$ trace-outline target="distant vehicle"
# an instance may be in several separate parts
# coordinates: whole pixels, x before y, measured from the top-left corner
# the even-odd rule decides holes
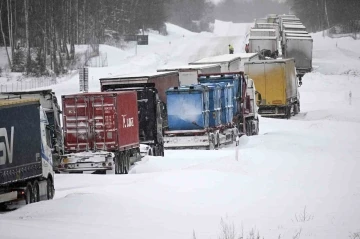
[[[219,64],[221,67],[221,73],[236,72],[240,71],[239,67],[241,59],[237,56],[234,54],[222,54],[224,55],[220,55],[209,57],[203,58],[194,62],[189,63],[189,65],[193,65],[212,64]]]
[[[216,73],[221,72],[221,66],[218,64],[206,64],[202,65],[187,65],[168,67],[164,67],[157,70],[158,72],[162,72],[175,71],[179,72],[179,77],[180,85],[184,85],[197,84],[197,79],[199,74],[208,73]]]
[[[163,156],[164,152],[163,131],[167,129],[168,125],[166,108],[167,108],[166,90],[171,87],[177,87],[180,85],[178,72],[173,71],[171,72],[157,72],[125,75],[109,78],[100,78],[101,91],[105,92],[128,91],[137,91],[138,102],[139,132],[140,143],[149,145],[152,149],[151,154],[155,156]]]
[[[308,35],[302,35],[304,36],[298,35],[297,36],[291,35],[287,35],[285,39],[285,41],[284,54],[285,58],[293,58],[295,59],[295,63],[297,74],[302,76],[304,74],[312,71],[312,59],[313,43],[313,39]]]
[[[265,49],[272,51],[270,52],[276,52],[274,51],[278,50],[278,44],[277,37],[273,36],[272,37],[256,36],[250,36],[249,41],[249,48],[251,53],[255,53]]]
[[[39,99],[21,99],[0,99],[0,208],[3,208],[10,204],[23,201],[27,204],[50,199],[54,197],[55,190],[54,185],[54,173],[52,163],[51,143],[50,130],[46,114],[41,106]]]
[[[250,78],[254,80],[257,90],[260,94],[257,102],[259,107],[258,111],[261,116],[268,117],[275,117],[288,118],[299,113],[300,111],[300,99],[298,89],[298,80],[296,76],[296,72],[294,59],[279,59],[275,60],[262,60],[251,62],[245,62],[245,72]]]
[[[128,174],[130,165],[140,159],[137,96],[136,92],[98,92],[96,93],[86,93],[62,96],[63,112],[64,145],[65,153],[62,158],[59,170],[65,173],[81,173],[86,172],[103,173]]]
[[[48,127],[50,130],[51,144],[52,152],[52,156],[54,171],[57,172],[58,170],[57,168],[60,162],[60,156],[64,153],[63,137],[61,124],[60,120],[61,116],[61,110],[56,96],[54,92],[50,89],[43,90],[28,91],[12,92],[2,92],[0,95],[0,99],[5,97],[10,98],[14,98],[29,99],[27,98],[35,99],[39,99],[42,107],[46,113],[47,118],[49,123]]]

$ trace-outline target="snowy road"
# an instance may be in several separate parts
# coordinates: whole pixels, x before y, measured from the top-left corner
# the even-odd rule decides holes
[[[194,231],[197,238],[218,238],[221,232],[220,221],[223,217],[227,223],[233,223],[237,232],[247,238],[251,230],[259,231],[261,238],[292,238],[300,232],[300,238],[324,238],[331,239],[346,238],[360,231],[360,150],[358,146],[360,141],[360,81],[359,75],[344,72],[360,72],[360,67],[353,55],[359,54],[360,48],[352,50],[359,43],[350,39],[337,39],[339,45],[353,53],[340,55],[334,40],[314,34],[314,62],[317,66],[316,71],[305,76],[300,90],[302,114],[288,120],[260,118],[260,135],[242,139],[237,161],[235,146],[216,151],[194,150],[166,151],[164,158],[148,157],[134,167],[129,175],[56,175],[56,196],[54,200],[29,205],[10,213],[0,215],[0,238],[96,238],[156,238],[163,239],[192,238]],[[194,34],[174,26],[170,26],[169,37],[154,35],[149,39],[155,43],[147,49],[139,49],[139,56],[133,56],[131,51],[123,51],[104,46],[102,50],[108,52],[110,68],[91,68],[90,90],[99,91],[98,78],[113,74],[123,74],[131,71],[152,70],[165,64],[185,64],[197,58],[225,52],[229,40],[236,41],[235,50],[242,45],[248,24],[238,25],[218,22],[214,33]],[[77,77],[53,87],[58,95],[77,92]],[[351,106],[348,91],[352,92]]]

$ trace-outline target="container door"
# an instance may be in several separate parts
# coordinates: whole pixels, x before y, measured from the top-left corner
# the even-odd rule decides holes
[[[89,105],[88,98],[84,97],[75,97],[73,98],[64,98],[63,101],[64,127],[65,146],[65,150],[70,151],[85,151],[91,148],[89,137],[91,134],[89,124]]]
[[[285,77],[284,72],[285,74],[285,64],[283,63],[276,63],[272,64],[264,64],[265,68],[266,76],[266,104],[269,105],[281,105],[286,104],[284,83],[285,83],[284,79]],[[257,85],[255,82],[255,86],[257,87]]]
[[[115,122],[116,110],[116,96],[109,95],[107,96],[95,96],[90,98],[91,107],[90,118],[91,127],[92,135],[92,148],[99,150],[108,150],[116,148],[116,126]]]

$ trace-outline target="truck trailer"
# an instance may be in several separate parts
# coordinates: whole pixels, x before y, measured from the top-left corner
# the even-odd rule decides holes
[[[42,90],[27,91],[13,92],[4,92],[0,93],[0,98],[18,98],[25,99],[29,98],[34,99],[39,99],[42,107],[46,114],[49,124],[48,126],[50,130],[51,143],[52,153],[53,167],[55,172],[59,172],[57,168],[60,162],[60,156],[64,153],[63,141],[63,137],[61,123],[60,121],[62,112],[58,103],[58,100],[54,92],[50,89],[46,89]]]
[[[218,149],[222,145],[232,143],[235,139],[238,133],[237,128],[230,124],[226,124],[222,125],[221,118],[221,89],[220,84],[200,84],[188,86],[183,86],[170,88],[167,92],[168,102],[169,129],[165,133],[164,142],[165,140],[165,148],[170,149],[192,148]]]
[[[45,112],[41,106],[39,99],[14,99],[0,99],[0,208],[4,208],[9,205],[25,202],[27,204],[37,202],[41,200],[48,200],[53,198],[55,193],[54,182],[54,173],[52,163],[51,143],[49,123]]]
[[[312,68],[312,57],[313,43],[313,39],[309,36],[303,35],[305,36],[286,36],[285,40],[284,51],[284,56],[287,58],[293,58],[295,59],[295,63],[297,74],[302,77],[305,73],[311,72]]]
[[[194,62],[189,63],[189,65],[193,65],[212,64],[219,64],[221,67],[221,73],[234,72],[235,72],[239,71],[240,61],[240,57],[239,57],[234,54],[225,54],[221,55],[203,58]]]
[[[198,74],[207,73],[216,73],[221,72],[221,66],[218,64],[206,64],[202,65],[185,65],[169,67],[164,67],[157,70],[159,72],[171,72],[175,71],[179,72],[179,77],[180,85],[184,85],[197,84],[197,82]]]
[[[255,53],[260,52],[265,49],[269,50],[272,52],[276,52],[274,51],[278,50],[278,40],[276,36],[271,37],[257,36],[250,36],[249,41],[249,50],[251,53]]]
[[[163,131],[168,128],[166,107],[167,108],[166,90],[171,87],[177,87],[180,85],[179,78],[179,72],[158,72],[156,73],[150,73],[126,75],[110,78],[100,78],[101,91],[105,92],[118,91],[136,91],[138,96],[139,126],[139,136],[141,144],[149,145],[150,150],[150,154],[156,156],[164,156],[164,152]]]
[[[295,63],[294,59],[278,59],[276,60],[263,60],[245,63],[245,72],[254,82],[259,93],[259,97],[257,99],[257,103],[259,107],[258,111],[261,116],[268,117],[277,117],[288,118],[299,113],[300,111],[300,101],[298,89],[298,80],[296,74]]]
[[[59,170],[64,173],[81,173],[85,172],[104,173],[127,174],[131,164],[140,159],[139,138],[138,110],[137,103],[137,92],[107,92],[87,93],[62,96],[63,114],[64,142],[65,153],[62,157],[61,164]]]

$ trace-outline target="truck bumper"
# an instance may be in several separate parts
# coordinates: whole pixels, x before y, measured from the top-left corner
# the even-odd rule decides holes
[[[168,137],[164,137],[164,147],[165,149],[169,149],[194,148],[205,148],[210,146],[210,144],[208,136],[204,136],[180,136]]]
[[[16,200],[18,197],[18,193],[17,191],[14,191],[6,193],[0,195],[0,203],[8,202],[11,201]]]

